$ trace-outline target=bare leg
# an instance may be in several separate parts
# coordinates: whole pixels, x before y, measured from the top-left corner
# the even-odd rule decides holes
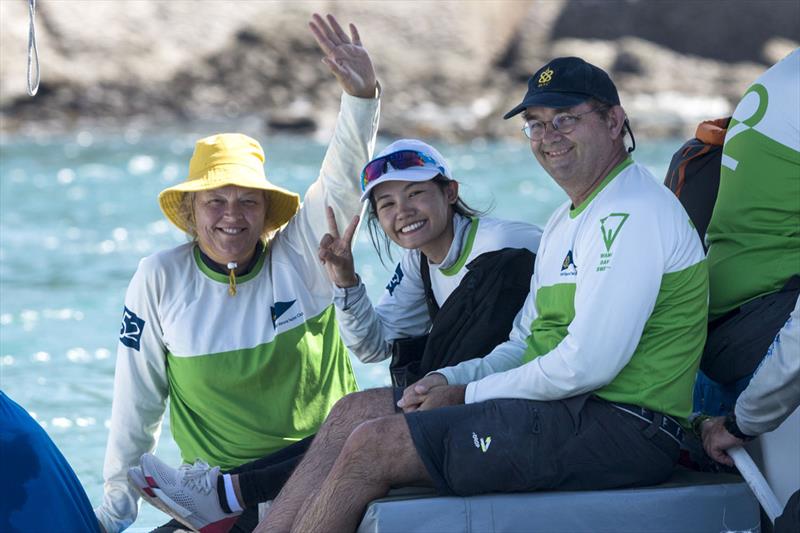
[[[353,393],[339,400],[330,412],[305,456],[283,488],[271,507],[268,515],[255,532],[288,532],[305,503],[311,501],[318,491],[351,433],[362,422],[395,413],[393,388],[380,388]]]
[[[432,481],[416,451],[405,418],[398,414],[362,423],[350,436],[318,493],[303,513],[299,515],[292,528],[292,532],[319,533],[355,531],[368,502],[387,494],[391,486],[404,485],[432,485]]]

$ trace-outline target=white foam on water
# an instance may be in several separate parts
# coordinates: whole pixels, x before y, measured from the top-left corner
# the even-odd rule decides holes
[[[92,358],[88,351],[84,348],[80,347],[70,349],[66,352],[66,356],[69,361],[73,363],[85,363],[90,362]]]
[[[76,179],[76,174],[74,170],[70,168],[62,168],[57,172],[56,176],[57,182],[64,185],[72,183]]]

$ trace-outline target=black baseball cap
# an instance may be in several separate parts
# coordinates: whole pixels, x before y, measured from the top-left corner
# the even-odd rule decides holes
[[[592,98],[611,105],[619,105],[620,101],[616,87],[605,71],[577,57],[560,57],[552,60],[536,72],[530,79],[528,83],[528,90],[522,102],[504,115],[504,119],[508,119],[520,113],[529,107],[538,106],[552,108],[565,108],[574,106]]]

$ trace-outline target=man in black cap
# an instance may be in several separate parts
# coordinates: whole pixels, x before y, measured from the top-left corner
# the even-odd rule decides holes
[[[538,161],[570,197],[551,217],[542,237],[529,296],[508,340],[485,356],[434,372],[405,390],[397,405],[405,412],[397,415],[374,390],[351,394],[339,401],[323,425],[314,444],[273,505],[261,531],[354,531],[368,502],[384,495],[393,486],[428,484],[444,495],[553,489],[598,489],[655,484],[667,479],[677,460],[683,425],[691,409],[691,391],[704,341],[707,310],[707,276],[702,245],[679,201],[644,168],[633,161],[625,147],[623,130],[631,131],[614,85],[604,71],[578,58],[558,58],[534,73],[523,101],[505,116],[523,115],[523,130]]]

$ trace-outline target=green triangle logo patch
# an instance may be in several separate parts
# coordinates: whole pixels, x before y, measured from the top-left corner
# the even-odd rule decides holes
[[[618,235],[622,227],[630,215],[626,213],[611,213],[610,215],[600,220],[601,226],[601,231],[603,239],[607,252],[610,252],[611,247]]]

